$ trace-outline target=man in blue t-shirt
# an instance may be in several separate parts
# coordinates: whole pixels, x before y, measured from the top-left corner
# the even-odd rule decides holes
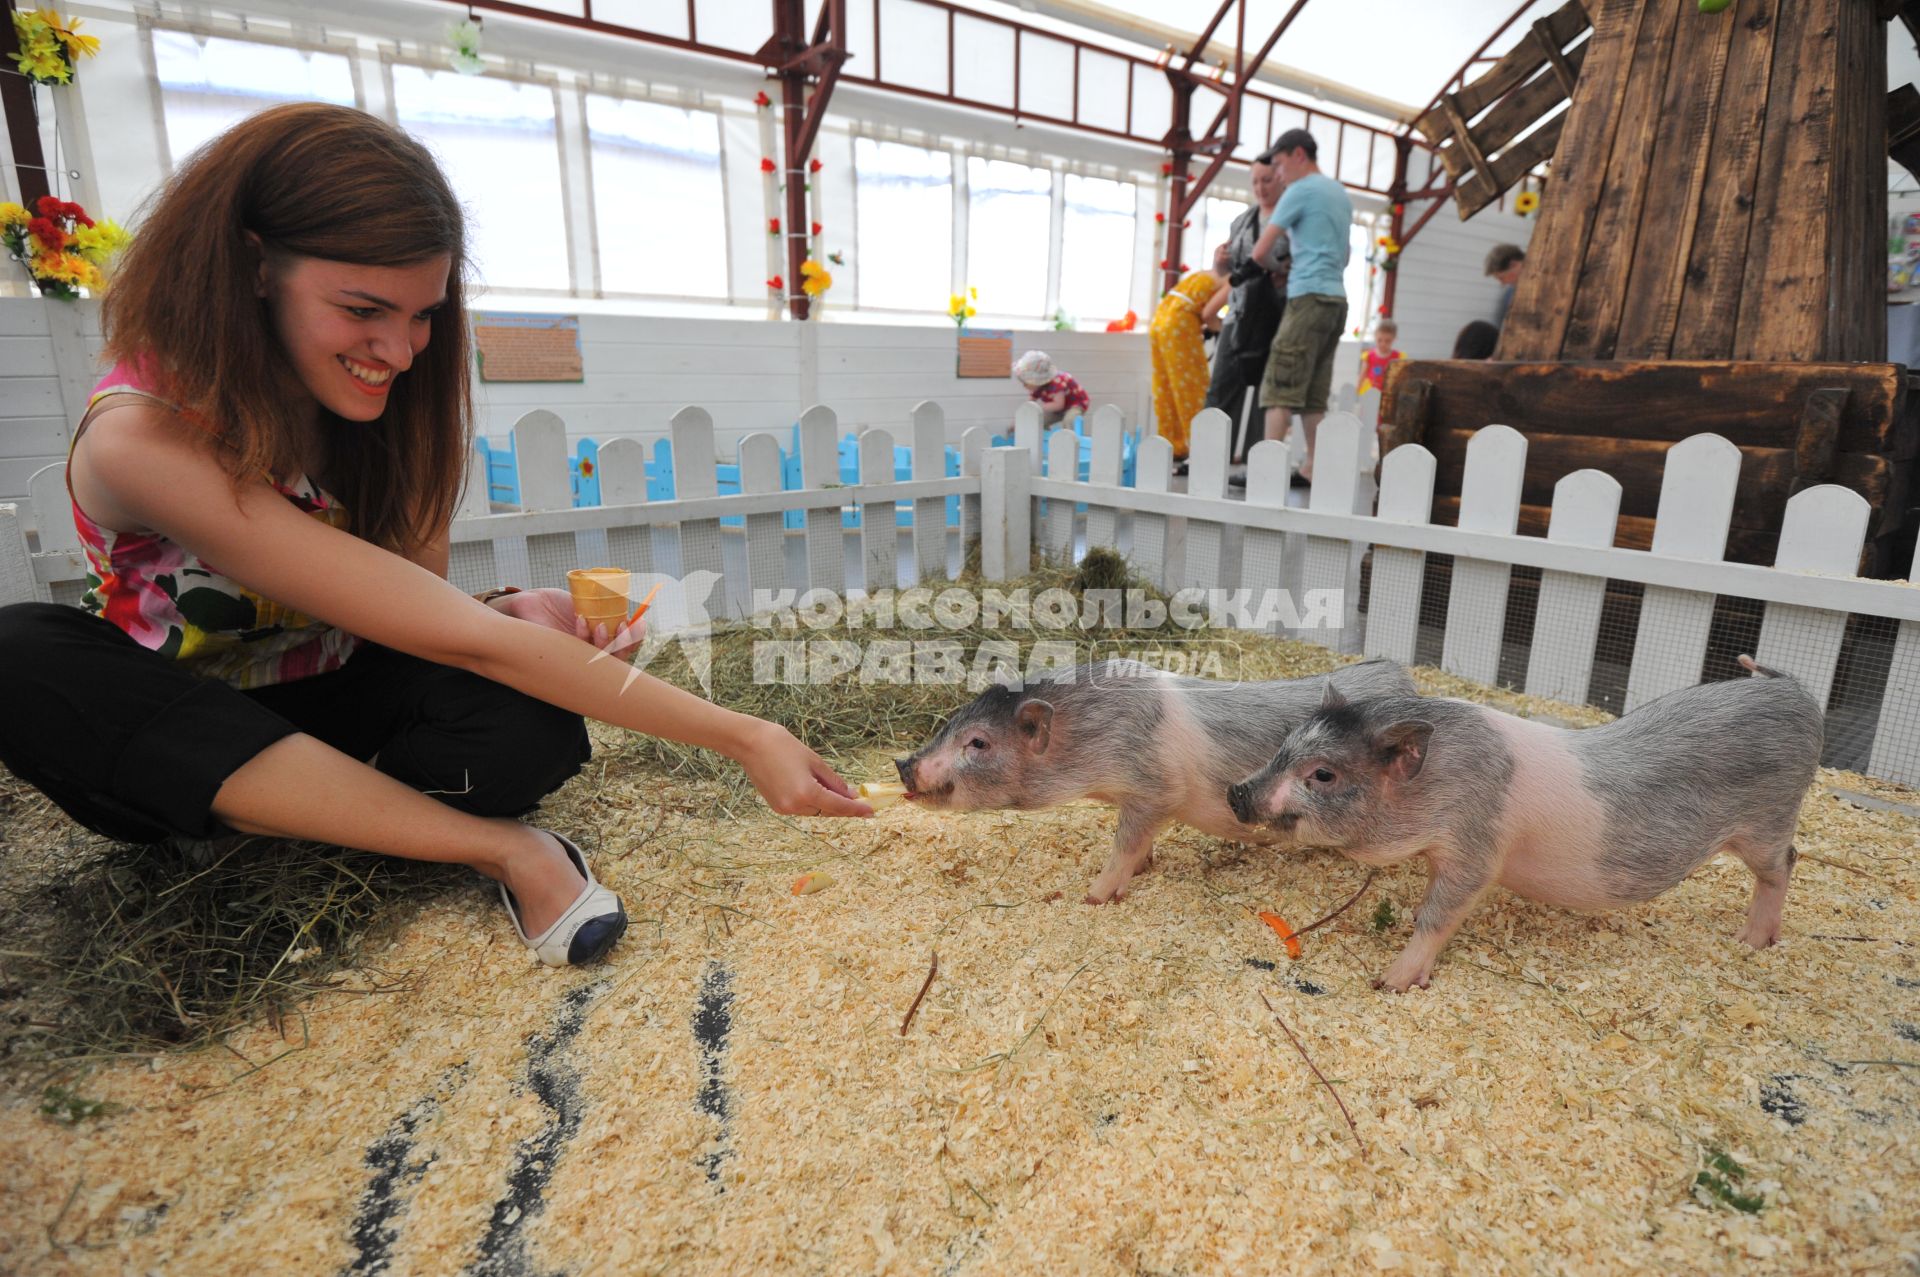
[[[1301,479],[1311,480],[1315,431],[1327,408],[1334,358],[1348,312],[1343,277],[1351,249],[1352,204],[1343,187],[1317,168],[1317,143],[1306,129],[1293,129],[1283,133],[1259,159],[1276,165],[1287,186],[1252,255],[1262,260],[1283,229],[1291,242],[1292,269],[1287,281],[1287,309],[1271,346],[1260,393],[1260,404],[1266,411],[1265,438],[1286,440],[1293,416],[1301,415],[1306,433],[1307,458],[1300,472]]]

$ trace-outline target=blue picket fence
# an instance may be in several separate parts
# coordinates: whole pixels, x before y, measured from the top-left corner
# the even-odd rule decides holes
[[[510,435],[503,447],[479,437],[474,445],[486,463],[489,501],[510,505],[519,505],[518,459],[514,441]],[[575,508],[601,505],[598,442],[589,438],[580,440],[568,459],[572,504]],[[658,438],[646,467],[648,501],[667,501],[675,498],[674,465],[671,440]],[[849,487],[860,483],[858,437],[850,432],[838,442],[839,481]],[[780,450],[782,490],[798,490],[802,485],[797,422],[790,432],[790,446]],[[1076,481],[1088,480],[1093,442],[1084,417],[1075,417],[1071,427],[1079,437]],[[1135,486],[1140,432],[1136,427],[1122,436],[1122,484]],[[733,495],[741,492],[741,472],[738,462],[717,465],[718,494]],[[903,482],[913,478],[911,448],[901,443],[894,446],[894,479]],[[944,473],[950,477],[960,475],[961,458],[958,450],[949,444],[944,451]],[[946,519],[949,526],[959,526],[960,501],[957,496],[946,499]],[[851,506],[843,511],[843,528],[859,528],[860,510]],[[804,528],[804,513],[790,510],[783,516],[788,530]],[[900,503],[896,516],[899,526],[911,526],[911,503]],[[1012,430],[990,440],[991,447],[1013,447]],[[734,515],[721,520],[723,526],[743,527],[743,518]],[[1045,475],[1048,461],[1043,451],[1041,472]]]

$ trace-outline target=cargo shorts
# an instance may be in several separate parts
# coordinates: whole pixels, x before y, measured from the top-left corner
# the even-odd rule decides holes
[[[1323,412],[1327,409],[1336,349],[1345,325],[1348,302],[1343,295],[1308,294],[1288,299],[1282,322],[1273,339],[1260,388],[1261,408],[1284,408],[1303,413]]]

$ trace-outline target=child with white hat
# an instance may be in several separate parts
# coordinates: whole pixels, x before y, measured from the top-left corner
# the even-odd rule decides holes
[[[1013,377],[1027,389],[1031,400],[1040,404],[1043,411],[1043,427],[1054,427],[1074,413],[1082,413],[1090,410],[1090,402],[1087,394],[1075,378],[1059,370],[1048,354],[1038,350],[1031,350],[1024,353],[1013,365]]]

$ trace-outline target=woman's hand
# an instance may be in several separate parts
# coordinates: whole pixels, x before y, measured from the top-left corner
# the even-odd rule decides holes
[[[586,623],[575,613],[570,592],[560,589],[544,588],[528,590],[496,598],[490,605],[510,616],[568,634],[615,654],[629,654],[644,638],[646,622],[643,617],[622,625],[609,634],[605,625],[596,626],[590,635]]]
[[[803,744],[786,729],[772,722],[758,721],[735,757],[772,810],[784,815],[872,816],[873,808],[855,797],[851,787],[812,750]]]

